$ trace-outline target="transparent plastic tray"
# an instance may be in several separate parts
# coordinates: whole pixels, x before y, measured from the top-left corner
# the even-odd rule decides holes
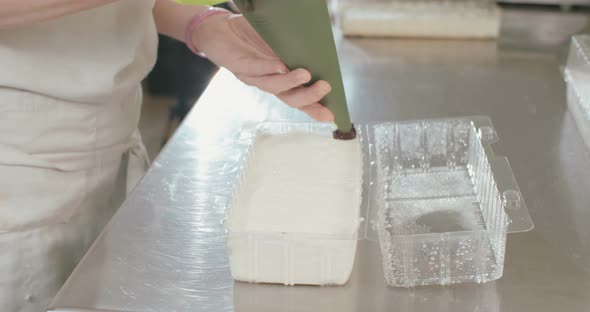
[[[381,246],[385,278],[389,285],[407,287],[421,285],[473,282],[485,282],[497,279],[502,275],[507,232],[527,231],[533,227],[506,157],[494,155],[492,146],[498,139],[489,120],[485,118],[463,119],[433,120],[382,124],[369,126],[365,134],[375,161],[371,171],[373,184],[369,210],[372,231],[376,232]]]
[[[590,147],[590,35],[579,35],[573,37],[571,44],[567,65],[564,72],[565,79],[567,83],[567,97],[568,107],[589,149]]]
[[[494,154],[493,147],[497,142],[497,137],[489,119],[482,117],[378,123],[357,125],[362,147],[363,170],[361,216],[359,230],[349,235],[329,235],[309,233],[246,233],[228,231],[230,240],[241,240],[251,246],[272,243],[274,248],[285,255],[283,263],[273,264],[291,271],[298,269],[293,260],[293,251],[303,242],[332,241],[335,245],[364,239],[378,241],[381,247],[385,280],[389,285],[398,287],[469,282],[484,282],[497,279],[502,275],[507,233],[531,230],[533,225],[506,158]],[[330,126],[305,123],[265,123],[245,133],[244,144],[254,145],[258,134],[280,134],[296,132],[310,133],[330,136],[334,129]],[[317,253],[318,272],[324,272],[330,268],[328,251]],[[251,250],[247,250],[252,261],[263,261]],[[247,164],[248,154],[242,163]],[[260,270],[262,265],[252,265]]]
[[[487,0],[374,0],[338,0],[334,7],[333,11],[343,34],[347,36],[384,37],[441,38],[495,38],[499,35],[501,16],[501,10],[494,2]]]
[[[230,252],[230,265],[234,279],[241,281],[260,283],[276,283],[288,285],[341,285],[346,283],[353,269],[360,226],[362,222],[360,209],[362,196],[363,173],[360,144],[356,145],[358,171],[351,176],[348,185],[354,187],[354,179],[358,183],[354,194],[347,195],[351,200],[355,200],[357,205],[341,201],[334,206],[325,208],[333,218],[339,217],[338,208],[344,208],[341,218],[345,222],[339,226],[338,234],[333,234],[329,231],[315,232],[291,232],[277,226],[276,223],[289,223],[277,213],[271,213],[269,222],[264,225],[281,231],[268,232],[248,226],[247,222],[259,222],[260,213],[247,211],[244,206],[239,204],[242,194],[259,194],[264,191],[265,196],[270,196],[268,204],[280,205],[274,197],[275,192],[283,192],[282,189],[292,189],[294,207],[307,212],[303,219],[312,219],[313,229],[322,230],[318,220],[329,222],[331,217],[314,217],[313,210],[317,203],[317,198],[323,196],[322,188],[333,188],[336,182],[328,176],[309,176],[308,180],[314,184],[307,183],[298,190],[312,196],[311,200],[301,198],[296,185],[281,179],[274,180],[275,184],[263,186],[265,191],[248,189],[247,183],[262,186],[265,182],[260,182],[248,175],[251,169],[264,151],[256,148],[257,140],[262,137],[301,133],[324,137],[331,142],[333,127],[324,124],[310,123],[284,123],[278,122],[261,124],[250,131],[243,131],[243,140],[247,147],[234,195],[231,201],[226,223],[228,231],[228,245]],[[282,165],[280,160],[268,166],[269,174],[275,177],[282,174],[287,176],[301,173],[277,168]],[[252,214],[257,221],[235,222],[231,219],[235,216],[249,218]],[[313,161],[313,155],[298,155],[297,159],[306,162]],[[316,174],[307,169],[307,175]],[[304,225],[297,223],[296,229]],[[246,193],[239,192],[246,187]],[[233,213],[234,207],[239,212]],[[333,168],[330,172],[339,168]]]

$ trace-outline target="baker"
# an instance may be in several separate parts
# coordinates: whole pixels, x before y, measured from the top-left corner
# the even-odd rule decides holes
[[[331,89],[326,81],[319,81],[308,87],[301,86],[311,80],[311,74],[304,69],[289,70],[241,16],[205,6],[184,6],[168,0],[28,0],[4,0],[0,6],[0,308],[4,312],[43,312],[61,286],[118,206],[127,190],[131,190],[148,166],[148,159],[137,129],[142,99],[140,83],[154,65],[157,48],[157,32],[185,41],[191,50],[230,70],[244,82],[276,95],[288,105],[301,110],[320,121],[330,121],[334,118],[331,112],[318,103]]]

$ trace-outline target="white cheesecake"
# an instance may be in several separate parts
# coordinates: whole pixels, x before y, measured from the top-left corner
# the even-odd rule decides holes
[[[249,156],[242,180],[236,191],[230,210],[228,242],[232,275],[237,280],[245,282],[317,285],[343,285],[349,279],[354,263],[357,242],[356,237],[359,228],[362,185],[362,159],[359,139],[348,141],[335,140],[327,136],[303,133],[293,133],[281,135],[262,135],[258,136]]]

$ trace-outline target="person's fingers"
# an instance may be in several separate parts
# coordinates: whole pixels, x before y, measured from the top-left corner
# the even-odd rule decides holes
[[[238,78],[248,85],[255,86],[264,91],[274,94],[279,94],[297,87],[310,81],[311,79],[311,74],[307,70],[301,69],[297,69],[286,74],[276,74],[257,77],[245,76],[238,76]]]
[[[266,56],[277,56],[274,52],[270,47],[251,25],[243,16],[239,15],[234,15],[229,19],[229,23],[230,27],[235,34],[246,43],[257,50],[259,52]]]
[[[298,87],[282,93],[278,95],[279,99],[280,99],[291,107],[298,108],[318,102],[331,91],[331,86],[325,81],[320,80],[309,87]]]
[[[329,109],[318,103],[314,103],[303,107],[299,109],[314,119],[318,121],[325,122],[330,122],[334,121],[334,115]]]
[[[236,61],[233,68],[227,68],[238,76],[249,76],[254,77],[277,74],[284,74],[288,73],[288,69],[286,65],[278,58],[266,59],[255,57],[253,58],[243,58]]]

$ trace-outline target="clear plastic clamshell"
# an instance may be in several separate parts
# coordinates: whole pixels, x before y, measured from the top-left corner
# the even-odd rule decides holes
[[[364,239],[378,241],[381,248],[385,280],[389,285],[398,287],[469,282],[484,282],[498,279],[502,276],[507,233],[529,231],[533,225],[507,159],[493,153],[498,140],[490,120],[484,117],[463,118],[377,123],[356,125],[359,136],[363,172],[359,182],[362,192],[357,226],[347,231],[336,233],[311,233],[243,231],[228,226],[228,240],[232,273],[236,279],[252,282],[263,282],[293,284],[341,285],[347,281],[353,264],[357,241]],[[246,131],[244,143],[252,147],[260,136],[300,133],[331,137],[333,126],[314,123],[269,122]],[[251,153],[246,153],[240,181],[236,186],[236,194],[248,179],[248,159]],[[228,210],[229,226],[236,204],[235,196]]]

